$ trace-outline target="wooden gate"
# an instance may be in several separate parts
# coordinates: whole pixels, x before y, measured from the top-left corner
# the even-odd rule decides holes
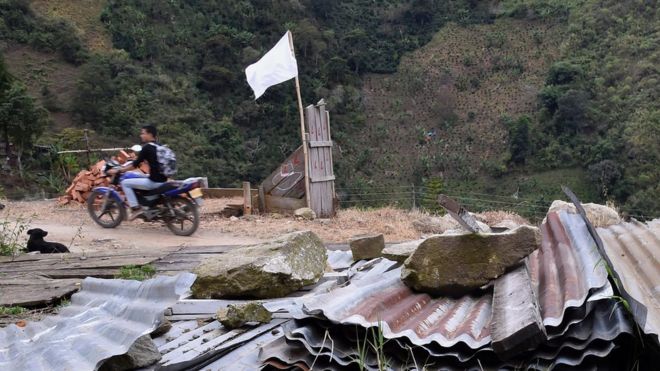
[[[291,212],[295,210],[306,206],[305,198],[304,159],[303,147],[301,145],[297,150],[292,153],[277,169],[264,180],[259,188],[259,207],[261,211],[274,212]]]
[[[332,152],[332,142],[330,133],[329,118],[329,114],[326,110],[323,98],[316,106],[312,105],[308,106],[305,110],[305,119],[308,136],[309,152],[308,169],[310,185],[310,203],[309,207],[314,210],[318,217],[325,218],[331,217],[335,215],[335,206],[334,202],[335,194]]]

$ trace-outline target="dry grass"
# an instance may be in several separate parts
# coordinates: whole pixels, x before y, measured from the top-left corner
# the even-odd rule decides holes
[[[353,236],[366,233],[382,233],[387,242],[397,242],[418,239],[424,235],[412,225],[414,221],[433,216],[420,211],[411,211],[390,207],[374,209],[364,209],[352,208],[339,210],[336,217],[331,219],[307,221],[297,220],[290,216],[275,214],[254,215],[231,220],[219,214],[225,205],[240,203],[240,198],[226,198],[222,199],[206,199],[202,211],[201,233],[218,233],[218,244],[223,244],[222,235],[255,239],[269,239],[285,233],[304,230],[311,230],[323,240],[330,243],[345,243]],[[83,221],[89,221],[85,206],[74,203],[59,207],[55,201],[33,201],[31,202],[6,202],[5,217],[13,217],[34,215],[33,221],[55,221],[59,224],[77,226]],[[479,214],[476,215],[487,224],[492,225],[507,219],[523,224],[529,224],[523,217],[507,212],[499,211]],[[457,225],[448,220],[449,216],[443,216],[440,223],[451,229]],[[146,228],[151,225],[135,225],[135,228]]]

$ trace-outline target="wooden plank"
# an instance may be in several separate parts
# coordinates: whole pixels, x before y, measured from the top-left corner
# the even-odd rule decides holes
[[[187,246],[180,250],[169,254],[163,257],[163,259],[167,259],[169,257],[174,255],[193,254],[219,253],[230,251],[242,247],[239,245],[213,245],[209,246]]]
[[[68,279],[54,280],[41,276],[35,275],[33,276],[26,276],[19,278],[2,278],[0,281],[0,306],[20,306],[27,307],[47,305],[57,301],[64,297],[76,292],[80,287],[81,279]]]
[[[204,197],[211,198],[228,198],[243,197],[243,188],[203,188],[202,191]],[[258,195],[258,190],[252,190],[251,192],[256,195]]]
[[[322,168],[326,180],[322,190],[322,211],[318,215],[321,217],[329,217],[334,216],[334,174],[332,158],[332,146],[329,147],[321,148],[323,161]],[[319,109],[321,125],[322,140],[332,142],[330,135],[330,126],[329,115],[325,108],[325,102],[322,100],[318,103]]]
[[[243,214],[246,215],[251,215],[252,213],[252,204],[251,187],[250,182],[243,182]]]
[[[335,180],[335,176],[333,175],[321,175],[323,176],[314,177],[309,180],[313,183],[326,182],[327,182]]]
[[[281,197],[298,198],[304,198],[305,196],[305,183],[303,178],[301,181],[300,181],[283,194]],[[278,194],[273,194],[276,195]]]
[[[306,108],[305,114],[311,141],[319,141],[319,117],[317,107],[311,105]],[[319,166],[320,157],[319,156],[320,148],[316,147],[317,148],[310,148],[309,155],[310,155],[309,168],[309,172],[310,180],[315,179],[321,176]],[[310,183],[310,203],[309,207],[319,215],[321,208],[321,201],[319,197],[321,189],[320,185],[316,183]]]
[[[265,194],[271,194],[277,196],[284,196],[288,191],[296,186],[299,182],[303,182],[303,193],[304,191],[304,159],[303,146],[300,146],[272,173],[262,182]]]
[[[4,264],[0,265],[0,273],[25,272],[38,272],[42,270],[59,270],[76,269],[119,268],[128,265],[143,265],[148,264],[158,259],[158,257],[124,256],[102,259],[92,259],[72,261],[63,260],[61,261],[51,261],[35,262],[34,264],[17,266],[12,264]]]
[[[331,184],[331,193],[332,201],[331,216],[335,216],[336,214],[335,204],[336,192],[334,180]],[[334,146],[329,151],[329,167],[332,175],[334,175],[334,169],[333,152]],[[328,111],[326,111],[326,115],[327,129],[328,140],[332,140],[331,134],[330,119],[330,115]]]
[[[310,140],[309,144],[311,148],[327,147],[331,147],[333,146],[333,142],[328,140]]]
[[[299,208],[305,207],[306,203],[304,199],[298,199],[266,195],[265,198],[266,208],[269,210],[290,211],[290,212],[294,211]]]
[[[261,213],[265,213],[269,210],[266,209],[265,202],[265,194],[263,185],[258,186],[258,198],[259,212]]]

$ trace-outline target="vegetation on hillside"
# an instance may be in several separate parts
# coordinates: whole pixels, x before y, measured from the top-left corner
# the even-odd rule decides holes
[[[566,19],[568,34],[567,42],[562,51],[562,58],[556,61],[548,72],[545,85],[539,95],[540,107],[537,121],[530,129],[533,145],[532,166],[536,168],[556,168],[574,165],[587,169],[589,177],[602,199],[611,199],[621,204],[623,209],[633,215],[660,216],[660,88],[658,71],[660,64],[660,31],[659,10],[657,2],[642,1],[622,2],[613,0],[601,1],[505,1],[507,13],[514,17],[525,19],[537,17]]]
[[[293,32],[305,105],[324,97],[331,113],[338,187],[348,194],[375,192],[378,185],[427,185],[430,191],[440,180],[444,190],[491,193],[500,188],[509,194],[524,188],[528,197],[547,201],[544,189],[556,188],[557,178],[582,190],[590,198],[613,199],[632,215],[660,215],[660,116],[658,105],[659,28],[657,3],[648,1],[542,0],[504,0],[500,2],[420,0],[283,1],[244,0],[110,1],[85,29],[95,29],[95,21],[101,22],[112,39],[113,50],[88,50],[75,26],[66,19],[35,15],[28,0],[0,0],[0,36],[9,45],[28,45],[37,50],[57,53],[79,69],[73,101],[64,108],[48,88],[41,98],[52,112],[65,112],[78,128],[92,129],[103,143],[128,145],[135,141],[138,127],[148,122],[160,126],[163,140],[175,149],[181,161],[181,176],[206,175],[214,186],[232,186],[245,179],[257,184],[299,145],[297,106],[291,82],[274,87],[255,103],[244,78],[244,67],[260,58],[289,28]],[[465,35],[459,43],[437,53],[424,54],[425,47],[456,33]],[[382,105],[388,111],[370,112],[374,89],[387,91]],[[421,147],[400,160],[391,150],[393,144]],[[33,166],[73,169],[72,163],[49,159]],[[64,137],[42,136],[37,142],[61,147],[66,145]],[[483,43],[485,52],[453,55]],[[511,86],[512,91],[482,93],[494,86]],[[420,62],[399,64],[405,55],[415,55]],[[445,68],[424,69],[419,66],[445,64]],[[66,10],[61,14],[74,13],[83,18],[89,13]],[[433,128],[417,124],[434,118]],[[43,126],[41,119],[32,132],[38,134]],[[506,96],[523,90],[526,96]],[[30,112],[40,110],[35,101]],[[381,78],[388,84],[373,82]]]

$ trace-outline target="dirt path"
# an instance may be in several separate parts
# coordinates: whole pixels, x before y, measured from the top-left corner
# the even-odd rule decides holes
[[[147,223],[139,221],[121,223],[119,227],[112,229],[106,229],[99,226],[92,221],[82,206],[74,205],[63,207],[57,207],[53,201],[37,201],[35,202],[10,202],[2,214],[2,218],[14,221],[22,219],[24,224],[30,228],[40,228],[49,232],[46,240],[59,242],[71,247],[72,252],[87,252],[108,250],[131,249],[156,249],[166,247],[185,245],[192,246],[215,245],[243,245],[261,242],[263,238],[236,235],[219,228],[210,228],[206,225],[209,218],[209,214],[203,215],[202,227],[191,237],[183,237],[172,234],[162,223]],[[223,206],[216,203],[205,209],[206,213],[212,212]]]
[[[19,219],[24,219],[23,224],[30,228],[40,228],[49,232],[46,240],[60,242],[68,246],[73,242],[71,249],[73,252],[94,251],[103,251],[109,249],[136,249],[140,248],[155,249],[185,244],[191,246],[214,245],[246,245],[270,239],[280,235],[296,231],[309,230],[315,232],[325,243],[344,244],[353,236],[366,233],[383,233],[386,242],[397,242],[418,239],[423,235],[413,226],[413,221],[429,216],[419,211],[408,211],[390,207],[375,209],[339,209],[337,216],[331,219],[318,219],[311,221],[297,220],[292,217],[277,214],[255,215],[229,219],[221,216],[219,212],[228,204],[240,204],[243,199],[206,199],[201,211],[201,224],[197,232],[191,237],[181,237],[173,235],[163,224],[152,224],[139,221],[125,222],[115,229],[103,229],[93,222],[82,205],[74,204],[60,206],[54,201],[6,202],[6,208],[0,212],[0,228],[4,220],[14,223]],[[488,224],[513,217],[524,223],[523,218],[500,212],[489,212],[481,214],[481,220]],[[459,227],[456,223],[446,218],[441,218],[442,230]],[[23,237],[27,237],[23,231]]]

